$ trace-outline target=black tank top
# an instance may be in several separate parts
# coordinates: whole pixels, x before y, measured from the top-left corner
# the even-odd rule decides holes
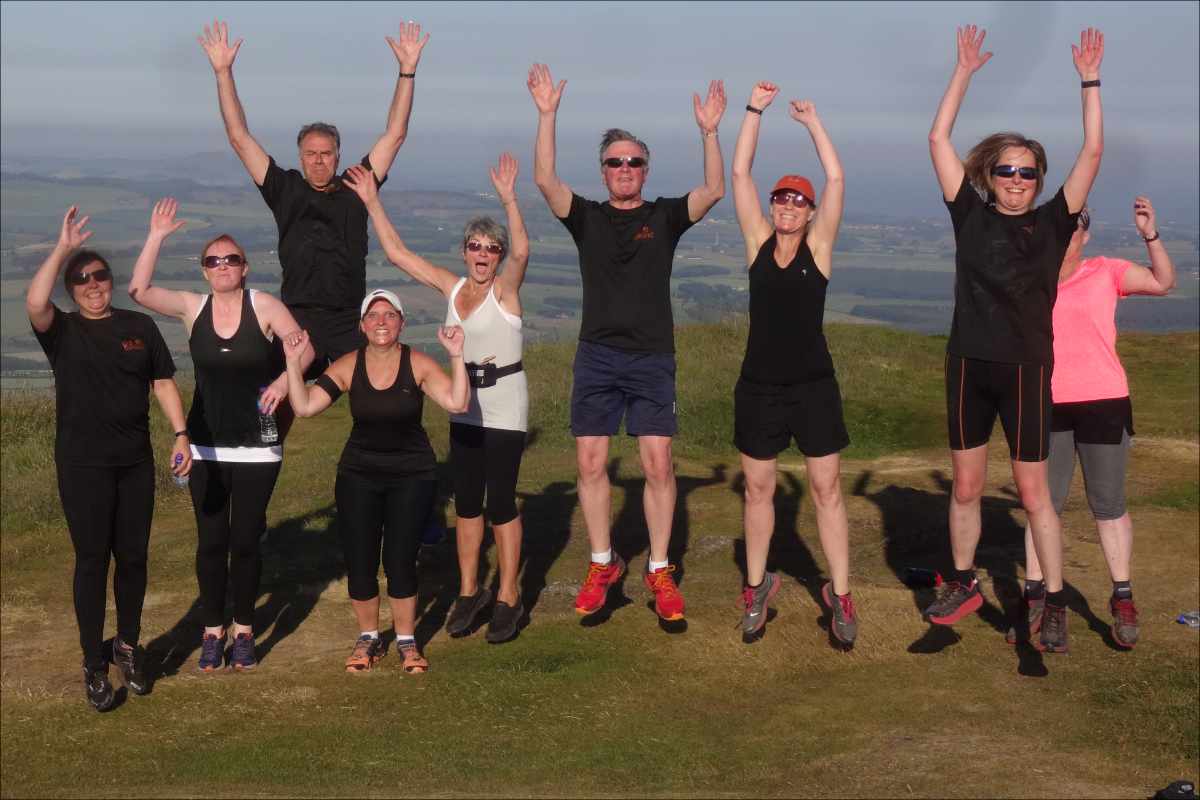
[[[401,359],[396,378],[390,387],[378,391],[371,385],[366,369],[365,347],[358,349],[349,393],[353,426],[341,456],[338,468],[363,473],[375,478],[416,478],[431,479],[435,477],[436,459],[426,433],[421,424],[424,395],[414,379],[411,364],[411,348],[401,344]]]
[[[776,238],[773,233],[760,249],[749,271],[750,299],[749,303],[750,327],[746,351],[741,370],[741,377],[754,383],[789,385],[813,381],[834,376],[834,368],[823,332],[823,314],[828,281],[817,267],[807,243],[802,241],[796,255],[786,268],[777,267],[774,256]]]
[[[272,446],[261,441],[258,406],[259,388],[270,384],[283,370],[282,350],[263,334],[251,301],[251,290],[243,290],[240,324],[233,336],[225,340],[217,334],[213,322],[213,297],[209,295],[193,325],[188,343],[195,371],[195,391],[188,419],[188,430],[192,443],[199,446],[252,447]]]

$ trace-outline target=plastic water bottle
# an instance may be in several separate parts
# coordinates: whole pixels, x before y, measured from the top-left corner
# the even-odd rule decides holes
[[[274,414],[265,412],[262,408],[260,398],[258,405],[260,432],[261,441],[264,445],[268,445],[277,443],[279,438],[276,420]],[[267,387],[264,386],[259,388],[259,393],[260,397]]]
[[[1200,610],[1180,614],[1177,618],[1177,622],[1194,629],[1200,628]]]
[[[172,472],[172,479],[175,485],[180,488],[187,487],[189,483],[189,477],[185,474],[182,475]],[[176,469],[182,464],[184,457],[182,453],[177,453],[174,458],[173,464]]]

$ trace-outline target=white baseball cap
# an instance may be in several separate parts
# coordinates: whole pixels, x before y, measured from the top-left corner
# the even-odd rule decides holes
[[[395,293],[385,289],[377,289],[368,293],[364,298],[361,304],[360,311],[360,319],[365,317],[368,309],[373,302],[378,299],[384,299],[398,312],[403,316],[404,312],[400,299]]]

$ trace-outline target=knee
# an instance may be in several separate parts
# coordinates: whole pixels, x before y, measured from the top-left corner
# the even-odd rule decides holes
[[[643,460],[642,464],[645,477],[648,483],[654,486],[661,486],[669,484],[674,480],[673,465],[669,457],[662,458],[656,456],[651,458]]]
[[[602,454],[580,452],[577,457],[578,475],[581,483],[595,483],[606,479],[606,459]]]
[[[839,477],[835,475],[832,480],[812,480],[810,487],[814,503],[818,507],[824,509],[835,508],[841,505],[843,501]]]
[[[953,495],[955,502],[961,505],[970,505],[978,502],[982,495],[984,487],[984,475],[955,475],[953,485]]]
[[[745,485],[745,501],[747,505],[772,504],[776,486],[775,476],[772,472],[769,478],[753,479],[747,479]]]

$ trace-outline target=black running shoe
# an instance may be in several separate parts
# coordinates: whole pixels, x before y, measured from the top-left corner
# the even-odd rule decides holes
[[[108,677],[107,666],[94,668],[90,668],[84,665],[83,670],[86,696],[89,703],[98,711],[103,712],[112,708],[115,701],[115,694],[114,689]]]
[[[517,605],[512,606],[502,601],[497,601],[494,607],[491,620],[486,633],[486,641],[493,644],[498,644],[511,640],[517,633],[519,620],[524,614],[523,604],[518,600]]]
[[[144,652],[140,646],[125,644],[118,635],[113,641],[113,662],[118,666],[125,684],[130,691],[138,695],[144,695],[148,693],[150,687],[143,671]]]
[[[488,604],[492,600],[491,592],[484,588],[479,588],[474,595],[466,596],[459,596],[455,602],[446,624],[447,633],[453,637],[459,637],[465,635],[473,623],[476,617]]]

